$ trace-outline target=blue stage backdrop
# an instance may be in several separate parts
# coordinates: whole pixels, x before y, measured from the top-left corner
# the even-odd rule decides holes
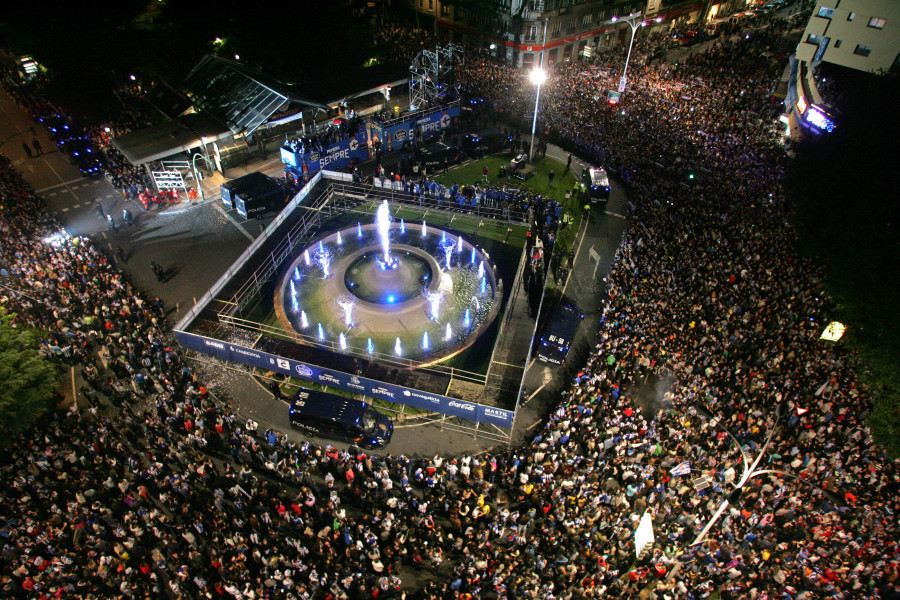
[[[514,412],[460,400],[353,375],[281,357],[250,348],[181,331],[175,331],[176,338],[183,347],[219,357],[223,359],[242,363],[325,385],[364,395],[439,413],[491,424],[508,429],[512,427]]]
[[[372,134],[382,141],[382,152],[387,153],[409,148],[417,137],[417,131],[420,135],[418,139],[420,144],[426,144],[439,138],[442,130],[458,124],[460,112],[460,107],[456,105],[429,115],[417,118],[412,114],[408,120],[386,127],[374,123],[371,128]]]
[[[301,172],[304,164],[310,177],[320,170],[326,169],[332,171],[342,171],[350,166],[352,159],[356,158],[360,162],[368,160],[369,156],[367,144],[367,133],[363,131],[351,137],[326,147],[321,153],[317,152],[298,153],[284,147],[280,149],[282,162],[296,168]]]

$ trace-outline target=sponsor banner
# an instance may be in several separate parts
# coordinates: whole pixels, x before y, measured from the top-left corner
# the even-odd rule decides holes
[[[369,159],[366,132],[361,132],[354,136],[340,141],[327,147],[321,152],[296,153],[287,148],[281,147],[281,162],[301,170],[305,164],[310,177],[320,170],[341,171],[349,167],[355,157],[360,163]]]
[[[407,148],[412,145],[414,140],[418,139],[423,143],[428,143],[437,139],[443,130],[459,124],[460,107],[456,105],[416,119],[415,115],[404,121],[385,128],[373,124],[371,129],[374,137],[382,141],[382,148],[385,153],[391,152]]]
[[[489,423],[506,428],[512,428],[513,412],[387,383],[284,358],[257,350],[176,330],[176,338],[183,347],[203,353],[296,377],[313,383],[317,383],[421,409],[463,418],[474,421]]]

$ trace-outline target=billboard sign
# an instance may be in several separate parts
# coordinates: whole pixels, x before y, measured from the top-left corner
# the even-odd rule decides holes
[[[364,131],[351,137],[325,147],[321,152],[313,151],[304,153],[296,152],[284,147],[280,149],[282,163],[301,170],[305,166],[310,177],[320,170],[342,171],[350,167],[354,158],[361,162],[369,159],[367,135]]]
[[[426,410],[479,422],[488,423],[508,429],[512,427],[513,411],[478,404],[346,373],[282,357],[231,343],[181,331],[175,331],[176,337],[183,347],[222,358],[277,372],[311,382]]]

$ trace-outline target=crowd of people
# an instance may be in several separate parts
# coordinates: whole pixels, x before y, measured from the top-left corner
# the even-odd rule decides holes
[[[358,449],[298,443],[239,419],[203,385],[168,336],[161,301],[144,299],[89,238],[69,238],[6,159],[0,165],[0,253],[9,273],[0,302],[15,324],[48,331],[44,351],[56,360],[83,365],[87,406],[74,406],[14,442],[0,464],[1,595],[11,598],[248,598],[355,600],[378,598],[553,600],[610,597],[773,599],[900,597],[897,466],[874,444],[865,423],[871,400],[853,375],[845,348],[818,340],[829,313],[817,265],[794,252],[789,210],[780,185],[786,158],[772,124],[777,108],[769,94],[783,62],[767,53],[772,40],[763,33],[724,44],[675,66],[634,60],[633,90],[615,110],[593,99],[611,83],[603,72],[564,65],[554,70],[545,89],[544,126],[558,143],[614,168],[628,183],[629,227],[604,291],[606,299],[597,347],[528,445],[474,456],[373,456]],[[514,111],[533,91],[520,73],[503,67],[472,65],[464,82],[498,107]],[[635,530],[645,512],[652,516],[656,540],[645,557],[635,560]],[[653,411],[637,400],[651,376],[662,388]]]

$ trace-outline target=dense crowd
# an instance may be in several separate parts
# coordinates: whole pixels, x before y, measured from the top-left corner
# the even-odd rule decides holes
[[[771,124],[776,111],[769,94],[780,66],[763,34],[713,49],[676,67],[634,61],[633,91],[614,111],[593,98],[610,85],[602,73],[566,65],[555,70],[546,86],[545,127],[558,142],[613,167],[628,180],[630,225],[604,292],[607,297],[597,347],[529,444],[510,451],[469,456],[414,458],[294,442],[236,417],[203,386],[167,335],[161,302],[145,300],[88,238],[69,239],[5,158],[0,166],[0,251],[11,275],[0,302],[19,324],[48,331],[44,352],[58,360],[83,365],[90,411],[70,410],[14,443],[0,468],[1,592],[9,598],[270,598],[385,599],[408,593],[424,599],[560,599],[614,597],[791,599],[898,598],[898,471],[873,443],[864,422],[871,403],[852,373],[845,348],[818,340],[829,315],[816,264],[796,255],[780,183],[785,159]],[[499,107],[514,111],[533,92],[518,72],[495,66],[469,67],[465,81]],[[634,531],[643,513],[652,515],[657,540],[647,556],[635,561]],[[636,397],[649,377],[668,383],[659,412],[644,412]],[[731,501],[709,532],[700,532],[726,498]],[[743,462],[766,450],[754,473]],[[690,184],[682,174],[689,167],[699,175]]]

